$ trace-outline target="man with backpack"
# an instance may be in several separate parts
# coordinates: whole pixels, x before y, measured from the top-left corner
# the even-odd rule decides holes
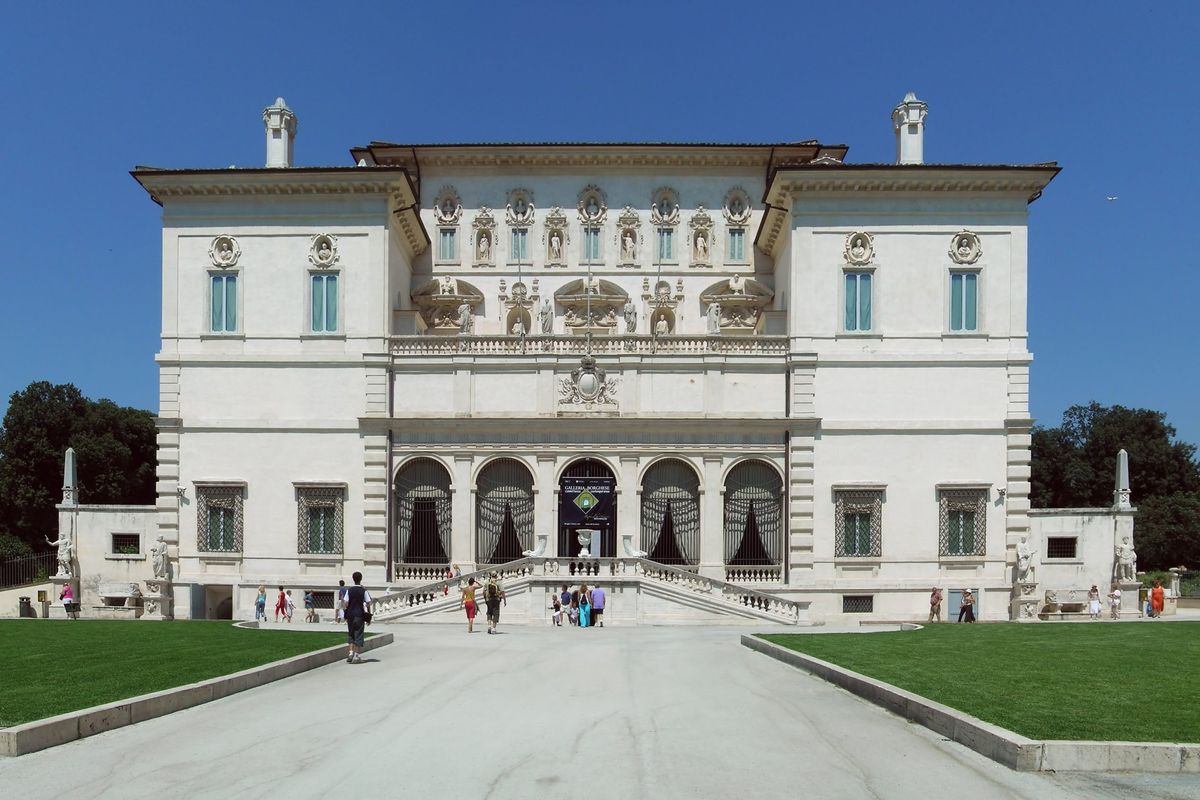
[[[361,584],[362,574],[356,571],[352,576],[354,585],[347,588],[342,596],[346,599],[344,613],[348,628],[349,652],[346,663],[361,663],[361,655],[364,645],[364,635],[365,625],[371,621],[371,614],[368,606],[372,601],[370,594]]]
[[[504,590],[500,587],[497,572],[491,572],[485,587],[484,597],[487,610],[488,634],[494,634],[499,621],[501,604],[507,605]]]

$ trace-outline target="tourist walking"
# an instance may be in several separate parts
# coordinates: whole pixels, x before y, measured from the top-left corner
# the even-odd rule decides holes
[[[345,606],[345,596],[346,592],[344,580],[339,580],[338,588],[334,593],[334,622],[338,624],[345,622],[344,610]]]
[[[369,607],[372,600],[370,595],[366,588],[361,585],[362,577],[361,572],[353,572],[352,577],[354,585],[348,588],[345,594],[346,600],[345,617],[347,622],[349,651],[346,663],[360,663],[364,644],[364,632],[366,623],[370,621],[371,616]]]
[[[551,618],[553,626],[561,626],[562,612],[562,606],[560,597],[556,594],[551,596],[551,603],[550,608],[552,612]]]
[[[265,604],[267,599],[265,585],[258,586],[258,592],[255,603],[255,621],[266,622]]]
[[[1099,620],[1101,616],[1101,607],[1100,596],[1097,585],[1093,584],[1087,595],[1088,601],[1088,612],[1092,620]]]
[[[562,590],[559,596],[560,603],[562,610],[562,615],[567,617],[569,622],[571,622],[569,610],[571,602],[571,591],[567,585],[563,585]]]
[[[460,609],[465,608],[468,624],[468,633],[473,633],[473,622],[477,612],[476,592],[478,587],[474,578],[470,578],[466,586],[460,588]]]
[[[591,602],[589,589],[586,584],[581,584],[579,592],[579,624],[581,628],[585,628],[589,626],[590,622]]]
[[[929,623],[940,622],[940,615],[942,600],[942,594],[940,589],[936,586],[932,588],[929,602],[930,608],[928,619]]]
[[[278,623],[282,615],[286,618],[287,599],[284,587],[280,585],[275,608],[275,622]]]
[[[487,610],[488,634],[494,634],[499,623],[501,604],[506,605],[506,596],[499,582],[498,574],[492,571],[485,589],[485,602]]]
[[[60,594],[60,600],[62,601],[65,613],[67,618],[76,620],[79,618],[77,609],[74,600],[73,586],[69,582],[64,584]]]
[[[1114,581],[1111,585],[1109,596],[1110,614],[1111,619],[1116,620],[1120,620],[1120,612],[1122,592],[1119,588],[1118,584]]]
[[[1150,592],[1151,617],[1156,618],[1161,617],[1165,606],[1165,593],[1160,581],[1156,579]]]
[[[970,590],[964,590],[962,597],[958,619],[960,623],[964,622],[964,616],[966,623],[975,623],[975,616],[973,608],[974,602],[974,596]]]
[[[592,587],[591,594],[592,605],[591,614],[594,627],[603,627],[603,617],[606,601],[606,595],[602,588],[598,585]]]
[[[310,588],[304,592],[303,600],[306,613],[306,622],[313,623],[317,621],[317,616],[315,608],[315,598]]]
[[[288,623],[292,622],[295,606],[292,596],[291,590],[290,589],[286,591],[285,604],[285,616]]]
[[[579,619],[580,593],[578,588],[571,590],[570,595],[569,617],[572,625],[579,625]]]

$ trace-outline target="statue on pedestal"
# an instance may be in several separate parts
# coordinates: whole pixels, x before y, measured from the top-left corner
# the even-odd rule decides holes
[[[632,300],[628,300],[623,307],[623,314],[626,325],[626,333],[632,334],[636,333],[637,323],[637,312],[636,307]]]
[[[721,307],[719,303],[714,302],[709,305],[707,312],[707,330],[708,334],[720,334],[720,328]]]
[[[554,314],[552,304],[550,299],[546,297],[539,312],[539,322],[542,335],[550,335],[553,331],[553,326]]]
[[[57,547],[57,554],[58,570],[55,577],[65,577],[69,578],[74,576],[72,563],[73,555],[73,542],[69,533],[63,532],[57,540],[51,542],[46,536],[44,539],[48,545]]]
[[[1124,537],[1121,544],[1117,545],[1115,549],[1115,570],[1116,580],[1132,582],[1136,580],[1136,553],[1131,545],[1128,537]]]
[[[458,318],[459,332],[462,334],[471,334],[473,326],[473,317],[471,305],[466,302],[459,304],[458,311]]]
[[[1029,546],[1027,538],[1023,537],[1016,546],[1017,560],[1017,578],[1020,583],[1031,583],[1035,582],[1034,571],[1032,560],[1037,551],[1033,549]]]
[[[162,535],[157,536],[157,543],[151,550],[153,574],[155,578],[164,579],[168,577],[168,547]]]

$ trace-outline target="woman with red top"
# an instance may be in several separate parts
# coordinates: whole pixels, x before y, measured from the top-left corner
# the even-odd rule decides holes
[[[283,615],[286,620],[287,612],[287,599],[284,587],[280,585],[275,610],[275,622],[279,622],[280,616]]]
[[[1152,613],[1151,617],[1160,617],[1163,612],[1165,603],[1164,598],[1164,591],[1160,581],[1156,580],[1150,592],[1150,597]]]

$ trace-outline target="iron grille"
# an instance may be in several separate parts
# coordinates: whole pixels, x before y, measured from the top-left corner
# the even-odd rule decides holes
[[[842,613],[873,613],[873,595],[844,595],[842,598]]]
[[[986,506],[988,493],[986,489],[948,489],[939,491],[939,551],[941,556],[983,556],[986,551]]]
[[[838,491],[835,495],[835,557],[881,557],[883,491],[879,490],[856,490],[852,491]]]
[[[1046,557],[1049,559],[1075,559],[1077,556],[1077,537],[1048,537],[1046,544]]]
[[[243,552],[243,488],[239,486],[197,486],[198,508],[197,545],[199,552]]]
[[[132,533],[111,533],[111,553],[118,554],[135,555],[141,553],[141,534]]]
[[[334,486],[326,487],[303,487],[298,489],[298,554],[341,554],[344,547],[344,514],[343,488]]]

